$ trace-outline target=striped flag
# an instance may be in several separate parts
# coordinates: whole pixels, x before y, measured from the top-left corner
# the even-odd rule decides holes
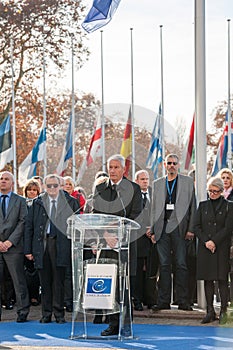
[[[10,116],[8,115],[3,121],[1,125],[0,126],[0,169],[3,169],[7,163],[13,160],[13,152],[11,136]]]
[[[228,142],[228,125],[226,124],[222,135],[220,140],[216,157],[215,162],[213,167],[212,176],[215,176],[222,168],[226,168],[228,167],[227,162]],[[233,151],[233,123],[231,123],[231,148]]]
[[[163,140],[163,136],[161,133],[161,119],[162,115],[161,110],[161,105],[160,103],[159,109],[159,113],[157,114],[152,134],[152,137],[149,151],[148,156],[146,162],[146,167],[152,170],[155,180],[157,177],[159,164],[162,163],[163,159],[163,154],[162,148]]]
[[[182,157],[181,166],[181,171],[187,170],[191,169],[190,168],[191,163],[194,161],[194,141],[195,123],[195,115],[194,113],[192,123],[191,125],[189,137],[185,145]]]
[[[114,14],[118,7],[121,0],[94,0],[92,6],[82,24],[83,29],[89,33],[93,32],[98,29],[104,26],[110,22]]]
[[[62,176],[64,171],[67,168],[68,160],[73,157],[72,152],[72,115],[70,118],[68,129],[67,131],[65,144],[64,144],[61,158],[60,159],[59,163],[56,169],[56,173]]]
[[[128,119],[124,133],[124,136],[123,141],[121,147],[120,153],[125,159],[125,171],[124,175],[127,177],[128,177],[131,160],[132,150],[132,121],[131,112],[131,108],[130,106],[129,112]]]
[[[86,157],[83,161],[79,170],[77,182],[79,183],[81,180],[88,166],[94,162],[97,157],[101,157],[102,155],[102,135],[101,120],[101,116],[97,117],[97,121],[94,133],[91,139],[91,140],[88,152]]]
[[[46,129],[44,126],[41,131],[38,139],[35,145],[32,150],[25,159],[20,165],[18,169],[18,178],[19,186],[22,187],[25,185],[26,181],[36,175],[36,163],[43,160],[45,155],[46,137]]]

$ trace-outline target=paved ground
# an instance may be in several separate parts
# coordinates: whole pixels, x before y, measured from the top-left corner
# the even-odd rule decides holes
[[[176,306],[172,306],[171,310],[165,310],[157,312],[153,312],[152,310],[148,310],[145,306],[143,311],[134,311],[134,323],[139,323],[158,324],[162,324],[185,325],[196,326],[201,325],[201,321],[205,314],[205,311],[200,309],[196,306],[193,311],[186,311],[178,310]],[[8,310],[2,309],[2,322],[15,322],[16,318],[16,310],[15,306],[13,310]],[[39,320],[41,316],[41,305],[35,307],[31,307],[30,313],[28,317],[29,320]],[[66,313],[66,320],[71,322],[72,318],[72,313]],[[218,320],[208,325],[212,325],[214,326],[218,325]],[[89,317],[90,322],[93,317]],[[218,306],[216,310],[218,313]]]

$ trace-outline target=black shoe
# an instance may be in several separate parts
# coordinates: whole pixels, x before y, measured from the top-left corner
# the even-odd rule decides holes
[[[43,316],[40,320],[39,322],[42,323],[51,323],[51,316]]]
[[[110,323],[109,322],[109,315],[106,315],[104,322],[106,324]]]
[[[119,326],[109,326],[108,328],[101,332],[101,336],[107,336],[118,335],[119,331]]]
[[[38,306],[40,303],[36,298],[32,298],[31,301],[31,305],[34,306]]]
[[[21,323],[23,323],[27,321],[27,315],[25,314],[19,314],[17,317],[16,322]]]
[[[167,310],[171,309],[170,305],[168,304],[163,304],[159,305],[154,305],[150,308],[154,311]]]
[[[67,305],[66,307],[66,311],[71,313],[72,311],[73,313],[73,306],[71,305]]]
[[[134,306],[134,310],[139,311],[143,311],[143,308],[142,303],[138,302],[139,303],[135,303]]]
[[[226,324],[228,320],[227,313],[228,312],[220,312],[219,319],[219,324],[222,325]]]
[[[204,318],[203,318],[201,322],[202,324],[206,324],[214,321],[217,319],[216,316],[215,312],[213,311],[209,312],[208,312]]]
[[[193,311],[192,307],[188,304],[179,304],[178,309],[179,310],[189,311]]]
[[[95,315],[94,319],[93,320],[93,324],[102,324],[102,315]]]
[[[6,303],[5,308],[7,310],[12,310],[14,306],[15,305],[11,302],[7,302],[9,303]]]
[[[67,323],[66,322],[65,320],[64,317],[56,317],[56,323],[61,324]]]

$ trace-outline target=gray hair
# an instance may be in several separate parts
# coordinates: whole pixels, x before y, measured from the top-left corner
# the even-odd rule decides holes
[[[207,184],[207,188],[208,190],[211,185],[214,186],[218,187],[222,192],[224,189],[224,185],[222,179],[218,177],[211,177],[208,182]]]
[[[177,154],[171,154],[173,153],[169,154],[165,157],[165,161],[167,164],[168,159],[171,158],[176,158],[178,163],[179,163],[179,158]]]
[[[44,179],[44,183],[46,184],[47,180],[53,178],[57,179],[60,186],[61,182],[61,177],[59,175],[55,174],[51,174],[47,175]]]
[[[141,169],[142,170],[138,170],[135,174],[135,180],[137,180],[140,175],[145,173],[148,177],[149,179],[149,174],[147,170]]]
[[[1,172],[0,173],[0,178],[3,174],[7,174],[11,179],[14,184],[14,176],[11,172],[7,171],[3,171]]]
[[[109,169],[109,163],[114,160],[117,161],[119,161],[120,162],[122,167],[125,167],[125,158],[120,154],[115,154],[108,158],[107,162],[107,166]]]

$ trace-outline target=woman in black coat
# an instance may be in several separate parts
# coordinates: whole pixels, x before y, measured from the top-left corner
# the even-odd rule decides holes
[[[207,304],[207,313],[201,323],[208,323],[216,320],[216,314],[213,306],[214,290],[214,281],[218,281],[219,290],[221,301],[221,307],[219,320],[221,324],[226,323],[227,319],[228,291],[229,256],[230,254],[230,243],[233,226],[232,218],[233,214],[232,203],[227,201],[222,195],[224,189],[223,182],[220,178],[216,177],[210,179],[207,187],[209,196],[208,200],[201,202],[197,211],[195,219],[194,231],[199,240],[198,241],[197,264],[197,280],[204,280],[205,295]]]

